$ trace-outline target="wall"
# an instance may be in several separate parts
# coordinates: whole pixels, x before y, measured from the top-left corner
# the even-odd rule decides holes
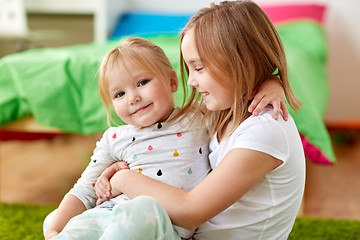
[[[93,41],[93,16],[89,15],[75,15],[69,14],[65,15],[57,14],[28,14],[28,26],[33,32],[42,35],[46,36],[38,38],[42,39],[46,39],[37,41],[28,45],[29,48],[40,47],[53,47],[85,43]],[[17,52],[23,41],[19,41],[0,39],[0,58],[11,53]],[[51,30],[50,37],[45,35],[49,35],[48,30]]]
[[[360,49],[360,29],[358,25],[360,22],[360,16],[358,12],[360,8],[360,1],[356,0],[333,0],[328,2],[330,2],[328,16],[326,24],[329,40],[329,81],[331,90],[331,94],[329,102],[329,107],[325,118],[329,120],[338,119],[356,119],[360,122]]]
[[[360,28],[355,24],[360,23],[360,15],[357,13],[360,8],[360,1],[356,0],[255,0],[260,4],[293,3],[319,3],[326,4],[328,8],[325,20],[325,27],[328,35],[329,43],[329,61],[328,65],[329,75],[329,83],[331,91],[328,110],[325,116],[325,121],[341,121],[345,119],[350,119],[357,120],[360,127],[360,95],[358,92],[360,88]],[[96,0],[100,8],[106,8],[108,25],[112,25],[115,19],[113,11],[122,12],[130,9],[147,10],[160,12],[192,13],[202,7],[210,4],[211,0],[174,0],[170,1],[166,0]],[[45,43],[45,46],[64,45],[74,44],[91,41],[93,40],[93,17],[85,15],[59,15],[56,17],[48,15],[47,26],[55,24],[61,25],[60,29],[64,29],[68,34],[68,38],[62,41]],[[16,46],[12,43],[0,42],[0,57],[12,50]],[[42,17],[36,15],[30,15],[29,25],[33,28],[38,28],[44,24],[38,20]],[[31,0],[31,2],[42,2],[39,0]],[[62,1],[56,1],[61,5]],[[71,0],[66,0],[67,4]],[[94,0],[90,1],[94,4]]]
[[[329,83],[331,91],[328,110],[325,116],[326,122],[342,122],[347,119],[356,120],[360,127],[360,93],[359,95],[360,85],[360,28],[357,26],[360,22],[360,14],[358,14],[360,7],[360,1],[356,0],[255,0],[258,4],[268,5],[280,3],[316,3],[325,4],[328,8],[325,20],[325,27],[328,35],[329,45],[329,60],[328,64],[329,78]],[[199,0],[195,1],[191,0],[174,1],[160,0],[127,0],[127,8],[143,10],[149,9],[153,11],[164,12],[168,11],[179,12],[192,12],[204,6],[208,6],[211,0]],[[219,0],[215,0],[214,2],[219,2]]]

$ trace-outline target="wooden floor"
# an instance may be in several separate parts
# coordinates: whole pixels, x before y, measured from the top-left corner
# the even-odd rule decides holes
[[[336,164],[332,166],[324,166],[307,163],[307,173],[306,186],[304,198],[304,215],[309,216],[323,218],[333,218],[356,219],[360,220],[360,131],[340,131],[331,131],[334,149],[337,160]]]
[[[0,142],[0,159],[1,163],[0,168],[1,173],[0,178],[0,201],[5,202],[34,203],[35,204],[58,204],[64,195],[79,177],[81,173],[88,163],[90,157],[95,146],[97,136],[88,137],[77,135],[63,136],[50,140],[24,141],[10,141]]]
[[[95,146],[96,141],[100,136],[87,137],[78,135],[56,137],[51,140],[41,140],[28,142],[14,141],[0,142],[0,201],[5,202],[31,203],[44,205],[49,204],[58,204],[64,195],[78,178],[87,164]],[[344,132],[331,132],[333,139],[337,163],[332,166],[317,165],[307,161],[307,172],[306,187],[303,205],[303,215],[308,216],[322,218],[360,219],[360,134],[356,131]]]

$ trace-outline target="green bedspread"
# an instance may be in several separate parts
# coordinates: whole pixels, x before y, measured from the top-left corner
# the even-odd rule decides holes
[[[105,53],[119,43],[115,40],[100,44],[93,43],[67,47],[55,48],[36,49],[6,56],[0,60],[0,126],[31,114],[43,126],[57,127],[65,132],[83,134],[87,135],[102,132],[107,128],[105,110],[99,97],[97,83],[97,70]],[[303,104],[302,109],[295,113],[291,111],[303,140],[305,152],[309,159],[317,163],[329,164],[335,161],[330,138],[323,121],[323,117],[327,107],[329,88],[326,68],[327,54],[327,44],[324,29],[318,24],[308,21],[300,21],[289,24],[283,25],[277,27],[284,44],[288,60],[290,82],[296,94]],[[166,35],[158,36],[149,36],[148,38],[163,48],[175,68],[179,73],[179,37]],[[179,88],[177,99],[181,99],[182,90]]]

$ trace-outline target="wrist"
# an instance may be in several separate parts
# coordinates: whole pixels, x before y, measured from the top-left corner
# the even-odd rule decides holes
[[[111,189],[112,195],[118,195],[122,193],[124,189],[123,188],[124,184],[126,184],[126,175],[132,170],[127,169],[123,169],[115,173],[110,180]]]

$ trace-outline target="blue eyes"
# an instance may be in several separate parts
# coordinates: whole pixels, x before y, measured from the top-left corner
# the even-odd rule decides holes
[[[147,84],[149,81],[150,80],[143,80],[139,82],[139,86],[143,86]]]
[[[120,92],[116,94],[115,98],[119,98],[125,95],[125,92]]]
[[[138,87],[140,87],[146,85],[148,83],[149,83],[150,80],[146,79],[147,80],[142,80],[138,82]],[[118,92],[117,94],[116,92],[115,98],[120,98],[124,96],[125,94],[125,92]]]

